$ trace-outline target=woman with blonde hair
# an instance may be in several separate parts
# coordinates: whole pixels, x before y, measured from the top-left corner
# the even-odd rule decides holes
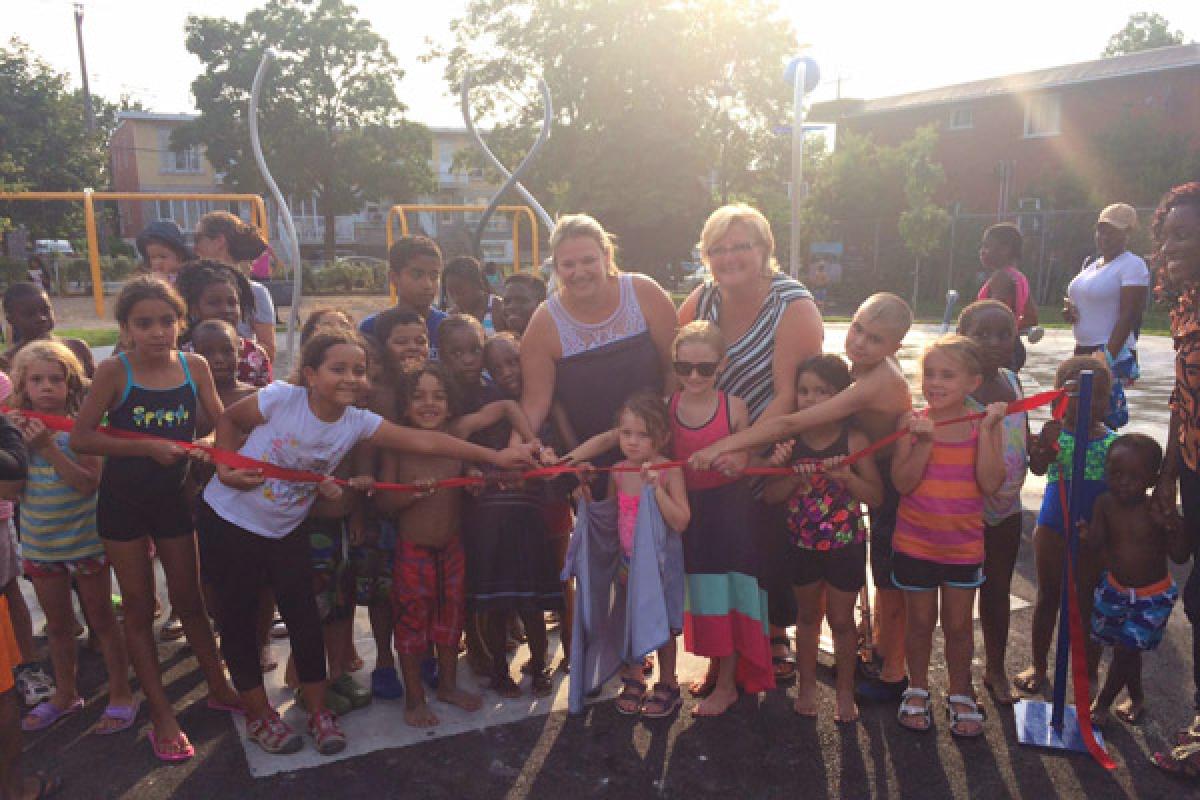
[[[759,210],[744,204],[730,204],[714,210],[704,225],[700,245],[703,260],[714,279],[696,288],[680,307],[677,320],[681,326],[699,318],[716,323],[728,343],[727,358],[716,387],[747,402],[751,422],[795,409],[794,377],[800,364],[822,351],[823,319],[809,291],[800,283],[781,273],[774,257],[775,242],[768,221]],[[772,641],[777,680],[791,680],[796,673],[785,630],[797,617],[788,577],[769,569],[764,576],[768,585]],[[755,527],[763,533],[764,566],[784,563],[771,555],[786,552],[786,529],[781,515],[761,506],[762,521]],[[706,695],[716,683],[712,669],[704,682],[693,687],[694,692]],[[743,464],[725,463],[725,469],[739,471]]]
[[[560,218],[550,237],[556,291],[534,312],[522,340],[520,356],[524,382],[521,405],[535,431],[548,419],[553,402],[561,405],[569,431],[562,431],[568,449],[611,427],[615,413],[629,396],[640,390],[664,391],[669,374],[676,319],[674,306],[668,294],[651,278],[618,270],[612,237],[594,218],[580,213]],[[620,458],[615,450],[596,460],[596,465],[608,465]]]

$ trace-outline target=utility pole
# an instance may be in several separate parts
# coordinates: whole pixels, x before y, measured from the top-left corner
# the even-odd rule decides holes
[[[84,106],[85,124],[86,130],[90,133],[94,131],[95,125],[92,100],[89,88],[88,75],[85,58],[82,27],[84,11],[84,6],[82,2],[74,2],[74,14],[76,26],[78,48],[82,85]]]

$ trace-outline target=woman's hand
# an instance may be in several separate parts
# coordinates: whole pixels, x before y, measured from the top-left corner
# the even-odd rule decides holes
[[[688,462],[693,469],[698,471],[707,470],[711,468],[716,459],[726,452],[719,441],[692,454]]]
[[[513,470],[522,469],[532,466],[534,462],[533,449],[533,444],[522,444],[509,447],[496,453],[494,465],[503,470]]]
[[[773,447],[770,455],[767,460],[768,465],[772,467],[783,467],[789,465],[794,447],[795,440],[789,439],[784,441],[776,443]]]
[[[740,476],[746,468],[749,462],[750,457],[748,451],[743,450],[725,453],[718,457],[713,463],[713,468],[725,476],[731,478]]]
[[[216,470],[218,479],[225,485],[233,489],[243,491],[253,489],[263,484],[266,479],[260,469],[240,469],[218,464]]]
[[[1073,325],[1079,322],[1078,310],[1076,306],[1068,297],[1063,297],[1062,315],[1065,322]]]

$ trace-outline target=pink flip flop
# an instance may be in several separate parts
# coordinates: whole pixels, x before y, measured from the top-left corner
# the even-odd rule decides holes
[[[222,703],[209,697],[206,702],[206,706],[209,710],[243,716],[245,715],[245,708],[241,706],[237,706],[229,704]]]
[[[43,701],[33,708],[21,721],[21,729],[25,732],[32,732],[41,731],[49,728],[64,718],[77,712],[85,706],[82,698],[78,698],[65,709],[59,709],[49,701]],[[33,722],[27,721],[33,717]]]
[[[129,729],[134,723],[140,709],[140,703],[134,703],[127,705],[108,705],[103,714],[101,720],[107,719],[117,721],[117,725],[110,728],[94,727],[93,732],[98,735],[112,735]]]
[[[195,750],[184,732],[180,731],[174,742],[179,748],[177,752],[171,752],[160,749],[155,733],[152,728],[148,733],[148,737],[155,755],[159,760],[168,763],[176,763],[189,760],[194,756]]]

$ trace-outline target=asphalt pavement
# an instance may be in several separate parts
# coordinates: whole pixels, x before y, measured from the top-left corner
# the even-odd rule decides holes
[[[1191,719],[1191,629],[1177,606],[1162,646],[1144,659],[1149,713],[1140,725],[1113,724],[1106,737],[1118,770],[1108,773],[1084,755],[1046,751],[1018,744],[1011,710],[996,707],[979,687],[987,717],[985,738],[961,742],[951,737],[944,713],[945,668],[939,657],[932,666],[936,729],[926,735],[911,733],[897,726],[894,705],[864,707],[860,723],[846,726],[833,721],[832,672],[823,668],[820,717],[802,720],[791,711],[791,687],[741,699],[724,717],[700,720],[688,713],[695,702],[685,696],[684,711],[672,719],[652,721],[620,716],[610,702],[597,702],[576,718],[558,710],[425,741],[420,739],[332,763],[254,778],[236,727],[223,715],[204,708],[204,685],[187,645],[163,644],[160,649],[168,692],[198,752],[189,763],[169,767],[155,761],[146,738],[145,714],[133,731],[106,738],[87,733],[104,708],[102,665],[98,656],[84,651],[81,661],[87,709],[46,732],[25,736],[26,766],[54,771],[66,780],[62,798],[263,798],[297,800],[339,797],[504,798],[637,798],[641,797],[832,798],[1038,798],[1061,797],[1116,798],[1200,797],[1200,786],[1168,777],[1149,764],[1148,754],[1167,745],[1168,736]],[[1170,342],[1156,336],[1141,339],[1143,379],[1130,393],[1134,428],[1163,439],[1172,374]],[[1069,331],[1052,331],[1031,350],[1023,376],[1029,393],[1051,386],[1055,365],[1070,351]],[[1013,584],[1013,594],[1031,603],[1036,593],[1031,543],[1032,514],[1027,511],[1024,538]],[[1031,607],[1013,612],[1007,667],[1014,673],[1027,665]],[[912,359],[933,329],[915,330],[902,354],[909,376],[915,375]],[[1035,510],[1042,483],[1031,477],[1025,496],[1026,509]],[[844,325],[827,328],[827,350],[840,349]],[[983,642],[976,631],[976,682],[979,686]],[[1181,585],[1188,567],[1172,569]],[[393,725],[403,726],[397,703]]]

